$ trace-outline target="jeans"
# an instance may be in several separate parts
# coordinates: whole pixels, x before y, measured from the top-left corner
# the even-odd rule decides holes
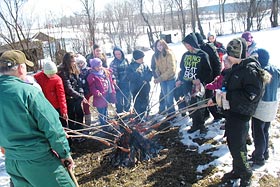
[[[100,125],[106,125],[107,121],[108,112],[107,107],[99,108],[97,106],[97,108],[99,115],[98,115],[100,123],[102,124]]]
[[[131,100],[131,95],[130,90],[129,83],[119,83],[118,86],[119,89],[116,89],[116,96],[117,100],[116,105],[117,113],[126,112],[128,112],[130,110]]]
[[[165,102],[167,110],[168,108],[168,113],[169,115],[173,115],[175,113],[174,100],[174,93],[175,83],[175,79],[170,79],[172,80],[163,81],[160,83],[162,94],[163,92],[163,97],[165,97]]]
[[[270,122],[265,122],[253,117],[252,120],[252,134],[254,142],[255,149],[253,152],[253,157],[258,160],[264,160],[265,158],[264,154],[268,154],[269,142],[269,132]]]

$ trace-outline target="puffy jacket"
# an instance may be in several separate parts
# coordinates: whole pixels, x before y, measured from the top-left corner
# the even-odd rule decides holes
[[[63,114],[67,114],[67,106],[66,101],[64,88],[62,80],[58,75],[54,75],[53,77],[49,78],[43,73],[43,71],[34,75],[34,77],[39,85],[40,85],[45,96],[55,109],[59,109],[62,115]]]

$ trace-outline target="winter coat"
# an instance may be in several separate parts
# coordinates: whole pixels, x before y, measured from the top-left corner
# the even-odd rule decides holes
[[[114,78],[115,79],[117,84],[123,83],[127,83],[129,82],[127,78],[127,69],[129,64],[127,59],[125,59],[123,51],[120,48],[116,47],[115,47],[113,51],[113,53],[114,55],[114,51],[118,50],[119,51],[122,53],[122,58],[120,60],[115,57],[113,61],[111,62],[110,67],[112,69]]]
[[[222,43],[219,42],[215,40],[215,42],[213,43],[216,48],[218,54],[220,59],[221,62],[222,60],[223,55],[227,54],[226,53],[226,50]]]
[[[230,72],[225,75],[223,85],[225,86],[227,93],[226,98],[229,102],[230,107],[229,112],[231,112],[243,116],[244,120],[247,120],[254,114],[258,104],[262,96],[263,90],[263,83],[262,70],[259,64],[254,58],[248,58],[243,60],[238,64],[234,64]]]
[[[130,82],[130,86],[131,92],[134,92],[136,90],[140,90],[140,89],[143,85],[145,82],[148,86],[151,80],[152,76],[152,72],[148,66],[144,64],[140,64],[134,61],[132,62],[131,62],[128,68],[128,78]]]
[[[192,53],[188,51],[187,52],[183,54],[180,64],[181,72],[180,70],[179,79],[181,81],[185,81],[199,79],[201,83],[205,84],[210,83],[213,79],[212,71],[211,66],[209,60],[208,54],[203,51],[200,49],[195,49],[197,50],[193,53]]]
[[[224,69],[221,73],[221,75],[216,76],[214,80],[210,83],[206,84],[205,87],[206,89],[211,90],[221,89],[223,84],[223,80],[226,73],[230,71],[230,69]]]
[[[66,98],[67,99],[80,99],[84,97],[84,92],[82,86],[82,84],[80,80],[78,75],[72,74],[70,74],[62,69],[58,71],[58,74],[61,78],[63,82]]]
[[[111,103],[115,103],[116,101],[116,93],[115,88],[113,84],[112,77],[112,71],[108,70],[110,69],[103,68],[106,70],[102,70],[102,73],[98,74],[93,68],[91,71],[87,78],[87,79],[89,86],[90,92],[93,96],[93,106],[97,107],[98,108],[103,108],[108,106],[108,102]],[[105,75],[105,71],[107,71],[108,71],[108,75]],[[101,95],[103,96],[99,96],[99,93],[103,94]]]
[[[166,52],[166,56],[162,56],[164,55],[161,53],[158,58],[159,59],[155,58],[156,67],[155,72],[157,76],[156,80],[159,82],[175,79],[176,71],[176,59],[172,51],[168,50]]]
[[[257,60],[258,55],[257,50],[258,49],[255,42],[253,41],[251,45],[249,46],[248,47],[247,52],[247,56],[250,57],[255,57]]]
[[[204,43],[200,45],[200,49],[207,53],[209,57],[209,61],[213,72],[213,79],[219,75],[221,74],[221,64],[219,56],[215,47],[212,43]]]
[[[68,158],[70,155],[70,148],[60,121],[58,113],[45,97],[42,91],[33,86],[26,83],[14,76],[1,75],[0,78],[0,112],[0,147],[3,147],[6,151],[5,156],[7,159],[18,160],[35,160],[43,157],[49,154],[51,149],[55,150],[62,159]]]
[[[90,68],[86,66],[80,70],[79,78],[82,85],[83,91],[85,96],[88,96],[90,93],[89,87],[88,85],[87,78],[91,69],[92,68]]]
[[[267,71],[272,75],[272,77],[271,81],[267,84],[265,86],[265,91],[263,96],[259,103],[255,113],[253,116],[254,117],[259,119],[265,122],[269,122],[274,120],[276,116],[278,108],[277,94],[277,90],[280,86],[280,69],[279,69],[276,67],[269,64],[268,64],[263,68]]]
[[[45,96],[55,109],[59,109],[61,114],[67,114],[67,107],[65,93],[63,84],[62,80],[59,76],[55,74],[54,76],[50,78],[45,75],[43,71],[40,72],[34,75],[34,77],[39,85],[40,85]]]

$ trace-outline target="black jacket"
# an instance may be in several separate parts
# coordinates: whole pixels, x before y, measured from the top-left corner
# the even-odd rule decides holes
[[[225,75],[223,84],[226,88],[227,93],[226,97],[229,102],[230,106],[229,112],[240,114],[244,116],[250,117],[254,114],[257,107],[259,101],[262,96],[264,88],[263,77],[262,78],[261,68],[259,64],[256,60],[251,58],[243,59],[240,64],[236,64],[232,66],[232,68],[230,72]]]

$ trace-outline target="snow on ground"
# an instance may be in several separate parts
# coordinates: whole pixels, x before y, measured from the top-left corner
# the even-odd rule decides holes
[[[187,117],[179,119],[179,120],[173,125],[180,126],[180,132],[182,135],[182,142],[192,150],[196,150],[201,153],[201,152],[206,151],[214,157],[218,157],[213,161],[205,165],[198,166],[197,171],[201,172],[210,166],[216,166],[219,171],[212,177],[217,176],[221,177],[224,173],[230,171],[232,168],[231,164],[232,160],[227,146],[223,137],[225,131],[219,128],[223,125],[219,123],[210,124],[211,119],[205,123],[208,130],[208,132],[203,138],[216,140],[217,144],[213,145],[209,143],[206,143],[200,146],[192,140],[200,136],[197,131],[189,135],[187,132],[191,125],[191,119]],[[265,174],[269,174],[275,177],[280,177],[280,143],[279,138],[280,126],[278,122],[274,121],[270,129],[270,134],[272,146],[270,148],[270,157],[264,166],[254,169],[254,176],[253,186],[258,186],[258,179]],[[274,44],[279,44],[280,40],[279,35],[280,31],[280,27],[276,27],[278,28],[264,30],[256,32],[251,32],[259,48],[264,48],[270,52],[270,63],[278,66],[278,55],[279,49]],[[158,107],[158,101],[160,89],[158,85],[154,85],[151,81],[151,91],[150,96],[152,96],[150,104],[151,108],[151,113],[157,113]],[[4,157],[0,152],[0,187],[9,187],[9,178],[5,171],[4,164]],[[186,50],[180,41],[179,43],[169,45],[175,54],[178,64],[178,68],[181,58],[181,57]],[[226,46],[230,40],[236,37],[240,37],[242,33],[238,33],[238,34],[222,36],[216,39],[221,42]],[[144,62],[150,65],[151,57],[154,51],[150,50],[150,51],[145,52]],[[251,154],[254,148],[252,144],[251,146],[248,146],[248,153]],[[131,55],[127,55],[127,59],[131,60]],[[208,151],[212,149],[214,146],[216,151]]]

